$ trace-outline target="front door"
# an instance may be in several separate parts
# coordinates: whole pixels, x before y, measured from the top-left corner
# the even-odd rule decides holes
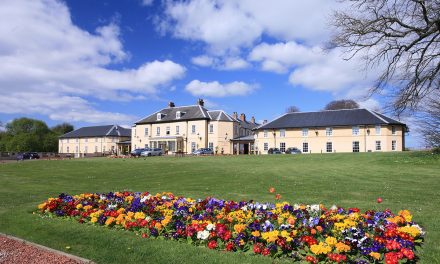
[[[243,154],[247,154],[245,155],[249,154],[249,143],[245,143],[244,145],[243,143]]]

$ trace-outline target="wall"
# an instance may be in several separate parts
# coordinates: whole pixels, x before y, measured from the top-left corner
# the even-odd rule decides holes
[[[72,153],[70,154],[79,153],[84,153],[88,154],[97,153],[107,153],[111,151],[113,146],[115,153],[117,149],[117,142],[122,141],[129,140],[129,137],[89,137],[87,138],[79,138],[59,139],[59,153]],[[69,151],[67,151],[67,147],[69,147]]]

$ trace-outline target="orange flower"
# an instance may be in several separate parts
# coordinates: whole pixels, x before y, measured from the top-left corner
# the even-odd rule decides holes
[[[322,230],[323,230],[321,226],[316,226],[316,228],[318,232],[322,232]]]
[[[311,231],[310,231],[312,235],[315,235],[316,234],[316,230],[315,229],[311,229]]]
[[[270,186],[269,191],[270,193],[274,193],[275,192],[275,188],[271,187]]]
[[[281,199],[281,195],[280,194],[276,194],[275,199],[277,200]]]

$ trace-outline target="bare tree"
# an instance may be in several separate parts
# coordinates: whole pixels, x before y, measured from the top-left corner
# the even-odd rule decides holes
[[[378,79],[375,87],[371,89],[370,94],[377,93],[386,88],[392,90],[393,102],[393,110],[399,113],[407,109],[416,110],[420,105],[420,101],[435,90],[440,88],[440,0],[340,0],[350,4],[350,10],[335,12],[332,23],[336,28],[336,32],[331,42],[334,47],[340,47],[348,53],[350,59],[356,56],[361,56],[366,62],[368,67],[374,67],[385,64],[385,69]]]
[[[357,109],[359,108],[359,104],[353,100],[349,99],[344,99],[340,100],[335,100],[330,102],[325,106],[324,110],[330,110],[349,109]]]
[[[296,106],[288,106],[290,107],[286,108],[286,113],[300,112],[300,109]]]
[[[434,99],[430,99],[425,107],[426,109],[423,114],[420,122],[421,132],[424,138],[426,144],[430,147],[440,147],[440,101]]]

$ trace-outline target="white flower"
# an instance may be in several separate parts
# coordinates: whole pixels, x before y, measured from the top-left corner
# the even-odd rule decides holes
[[[145,220],[148,221],[152,220],[151,219],[151,217],[150,216],[146,216]]]
[[[142,203],[146,201],[146,200],[150,198],[147,196],[143,196],[140,201]]]
[[[106,207],[108,207],[108,209],[113,209],[117,207],[117,204],[110,204]]]
[[[247,211],[247,206],[243,206],[241,209],[241,210],[246,211]]]
[[[206,227],[206,228],[208,231],[215,230],[215,225],[213,224],[208,224]]]
[[[197,234],[197,239],[206,240],[209,236],[210,232],[206,230],[202,231],[198,231]]]
[[[265,203],[262,207],[263,210],[266,210],[267,209],[267,205]]]
[[[298,210],[300,207],[300,205],[298,204],[294,204],[294,207],[293,205],[294,210]]]
[[[313,212],[318,212],[320,209],[320,205],[318,204],[314,204],[310,206],[310,210]]]
[[[163,197],[162,195],[162,200],[168,199],[168,197],[164,195]]]
[[[336,210],[339,208],[335,205],[334,205],[329,209],[332,210]]]
[[[421,227],[417,224],[415,224],[411,226],[417,228],[420,232],[421,235],[425,235],[425,233]]]
[[[100,199],[102,200],[106,200],[107,199],[105,195],[100,195]]]

